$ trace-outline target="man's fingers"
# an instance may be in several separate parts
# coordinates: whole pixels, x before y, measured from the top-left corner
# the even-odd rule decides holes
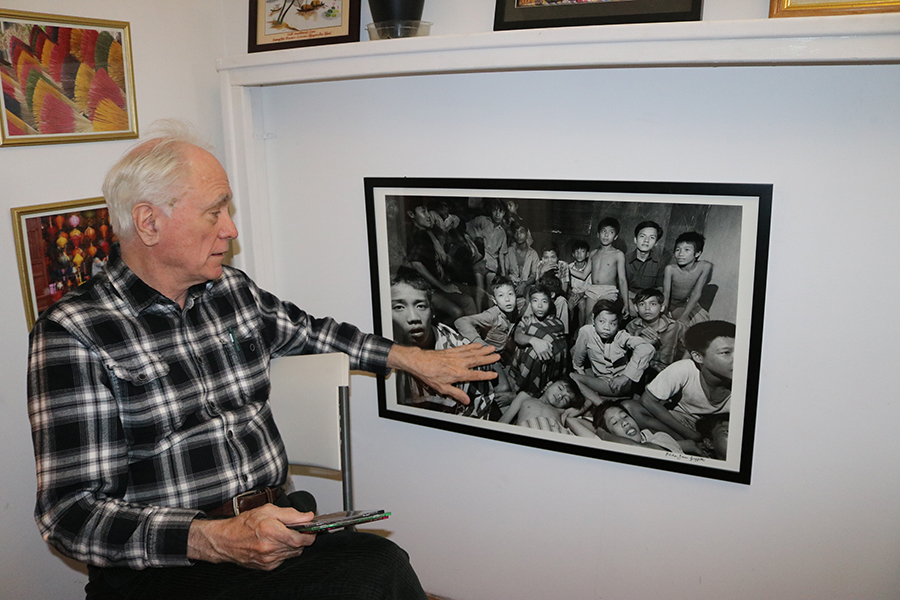
[[[443,351],[449,354],[458,355],[457,357],[466,360],[473,361],[472,366],[480,366],[483,364],[490,364],[499,360],[499,355],[496,354],[496,347],[489,345],[484,345],[475,343],[465,345],[445,350]],[[479,362],[486,359],[489,362]]]
[[[470,399],[467,394],[458,388],[451,386],[442,386],[443,389],[436,390],[441,394],[452,398],[463,405],[470,405]]]
[[[491,370],[486,371],[473,371],[468,379],[471,381],[484,381],[496,379],[498,375],[495,371]]]

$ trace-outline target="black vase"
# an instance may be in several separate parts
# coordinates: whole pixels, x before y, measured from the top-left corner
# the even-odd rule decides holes
[[[390,21],[420,21],[423,13],[424,0],[368,0],[373,20],[373,22],[378,23]]]

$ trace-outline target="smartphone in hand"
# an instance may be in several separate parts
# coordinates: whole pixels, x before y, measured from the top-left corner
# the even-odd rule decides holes
[[[290,528],[303,533],[316,533],[363,523],[381,520],[389,517],[392,514],[383,510],[355,510],[353,511],[344,511],[315,516],[310,522],[287,526]]]

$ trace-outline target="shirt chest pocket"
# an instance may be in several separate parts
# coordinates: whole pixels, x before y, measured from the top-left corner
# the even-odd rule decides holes
[[[171,368],[159,355],[143,352],[123,358],[110,358],[107,363],[119,410],[119,414],[126,436],[135,447],[154,444],[169,435],[178,428],[183,420],[181,413],[183,408],[169,388],[167,378]]]
[[[269,354],[266,350],[262,339],[258,332],[250,327],[243,326],[229,330],[224,341],[225,350],[230,366],[230,378],[239,393],[241,403],[257,403],[267,401],[269,393],[269,379],[268,375],[269,359]]]

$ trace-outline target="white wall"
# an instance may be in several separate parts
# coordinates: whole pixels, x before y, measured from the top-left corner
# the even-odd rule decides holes
[[[889,310],[876,317],[871,310],[897,294],[900,262],[889,249],[900,213],[895,201],[900,184],[900,66],[681,68],[429,76],[275,87],[264,92],[266,131],[277,136],[267,143],[278,293],[319,314],[327,313],[367,326],[371,324],[363,176],[417,176],[663,180],[773,183],[775,192],[755,461],[750,487],[520,447],[377,418],[372,380],[355,376],[352,389],[357,505],[389,508],[395,515],[384,527],[409,551],[427,588],[458,600],[518,598],[615,599],[874,599],[897,597],[900,517],[896,502],[900,444],[893,432],[898,421],[896,346],[898,328]]]
[[[0,208],[6,217],[0,218],[0,235],[7,260],[0,262],[0,280],[7,282],[0,291],[6,311],[0,326],[0,409],[5,418],[0,419],[0,541],[0,598],[19,599],[83,598],[84,575],[53,555],[40,537],[33,519],[35,481],[34,464],[26,406],[25,378],[27,355],[27,329],[16,263],[9,208],[101,196],[100,185],[107,169],[134,141],[123,141],[43,146],[0,148]],[[126,21],[131,24],[135,82],[139,124],[143,130],[156,118],[177,117],[189,120],[218,147],[222,147],[221,107],[214,61],[226,52],[221,0],[123,2],[113,0],[5,0],[2,8]]]
[[[772,247],[754,473],[749,487],[536,450],[378,419],[372,379],[353,377],[357,505],[383,507],[396,513],[384,526],[409,551],[427,589],[460,600],[520,598],[698,599],[896,598],[900,589],[900,524],[898,472],[896,338],[889,301],[897,294],[898,259],[891,252],[900,175],[900,67],[895,66],[653,69],[432,77],[320,84],[267,91],[267,120],[279,127],[270,149],[272,184],[283,199],[275,205],[278,293],[311,310],[372,326],[361,177],[389,175],[594,178],[775,183]],[[192,120],[220,147],[222,135],[215,57],[245,53],[247,0],[117,2],[113,0],[6,0],[7,8],[131,21],[140,123],[171,115]],[[0,323],[0,404],[6,417],[0,424],[0,598],[79,598],[85,577],[47,550],[32,520],[34,474],[25,404],[26,329],[8,220],[1,224],[9,259],[0,266],[9,318]],[[129,141],[0,149],[1,208],[100,195],[101,177]],[[435,22],[434,34],[490,31],[494,0],[427,0],[424,18]],[[765,18],[767,0],[707,0],[705,19]],[[403,118],[380,123],[377,115],[387,102],[402,107]],[[297,118],[295,100],[318,111],[308,119]]]

